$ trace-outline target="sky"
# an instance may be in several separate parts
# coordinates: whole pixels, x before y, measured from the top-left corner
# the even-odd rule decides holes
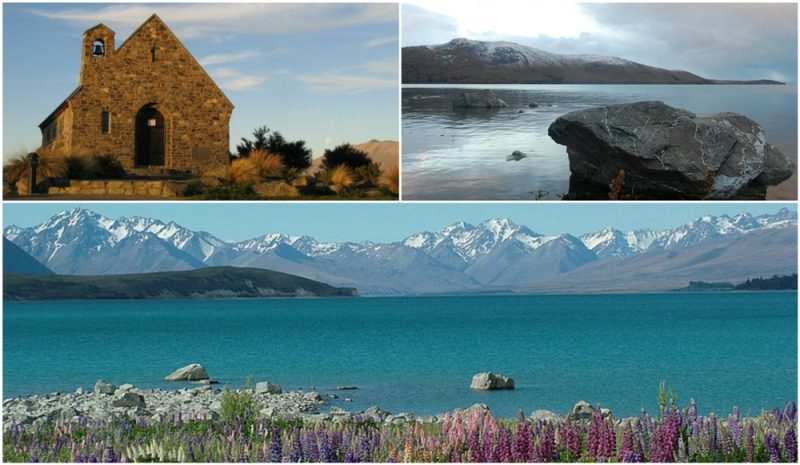
[[[3,158],[22,152],[29,152],[39,147],[42,138],[38,125],[78,86],[82,32],[101,22],[115,31],[117,47],[153,13],[157,13],[216,81],[235,106],[230,124],[231,150],[244,137],[251,137],[253,129],[264,125],[280,132],[289,140],[305,140],[315,157],[343,142],[357,144],[372,139],[399,140],[398,61],[399,7],[395,4],[268,4],[260,3],[238,4],[144,4],[19,4],[3,3]]]
[[[797,4],[733,3],[586,3],[582,4],[550,1],[505,0],[502,8],[488,0],[407,0],[402,8],[402,46],[446,43],[456,37],[490,41],[505,40],[561,54],[594,54],[619,57],[660,68],[685,70],[707,78],[724,79],[770,79],[797,84]]]
[[[776,212],[784,206],[796,212],[796,204],[755,202],[603,203],[396,203],[354,202],[228,203],[222,202],[156,203],[70,203],[27,203],[5,202],[3,214],[3,227],[13,224],[22,227],[30,227],[41,223],[58,213],[82,207],[112,218],[135,215],[159,219],[165,222],[173,221],[195,231],[206,231],[226,241],[239,241],[271,233],[312,236],[319,241],[352,241],[395,242],[421,231],[437,231],[450,224],[460,221],[476,224],[491,218],[506,217],[541,234],[555,234],[568,233],[576,235],[597,231],[610,226],[622,230],[672,228],[706,215],[736,214],[744,211],[756,215]]]

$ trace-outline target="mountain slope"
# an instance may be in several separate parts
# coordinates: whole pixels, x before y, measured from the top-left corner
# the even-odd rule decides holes
[[[227,267],[217,267],[188,271],[100,276],[27,276],[6,273],[3,300],[62,300],[85,299],[162,299],[260,297],[307,297],[354,296],[357,292],[352,288],[336,288],[323,283],[292,275],[268,270]]]
[[[758,230],[747,234],[733,234],[719,239],[706,241],[688,247],[654,250],[631,256],[596,261],[566,274],[558,280],[552,280],[523,287],[527,292],[540,291],[555,292],[572,290],[577,286],[584,291],[659,291],[686,287],[689,282],[698,280],[710,282],[719,281],[740,282],[752,277],[791,274],[796,272],[797,242],[797,228],[792,228]]]
[[[533,84],[537,83],[592,84],[710,84],[722,82],[704,78],[688,72],[679,70],[668,70],[638,63],[620,58],[594,55],[560,55],[510,42],[486,42],[459,38],[444,44],[424,46],[402,47],[402,80],[403,84],[450,83],[497,84],[508,83]]]
[[[38,226],[27,228],[7,227],[3,235],[56,273],[75,275],[103,275],[186,270],[217,266],[229,266],[266,269],[293,274],[339,286],[356,287],[363,294],[375,295],[443,293],[553,289],[579,290],[585,287],[639,286],[643,289],[659,286],[659,281],[684,280],[667,288],[684,287],[689,280],[709,281],[707,274],[726,274],[718,279],[729,280],[776,273],[786,274],[787,268],[796,266],[794,255],[770,252],[770,242],[783,234],[796,234],[798,213],[785,209],[771,215],[706,216],[671,229],[624,231],[608,228],[576,238],[570,234],[544,235],[504,218],[493,218],[476,225],[457,221],[435,232],[421,231],[395,243],[320,242],[311,237],[271,233],[235,243],[224,242],[207,233],[194,232],[179,225],[140,217],[111,219],[86,210],[79,209],[58,214]],[[708,270],[691,261],[676,260],[672,255],[700,254],[703,264],[711,259],[696,247],[715,247],[719,244],[729,244]],[[720,261],[730,256],[741,257],[741,263]],[[660,261],[675,264],[672,268],[658,268]],[[627,272],[623,282],[613,276]],[[753,251],[737,250],[749,246]],[[771,260],[756,260],[763,256]]]
[[[24,275],[49,275],[54,273],[15,244],[4,237],[3,240],[3,273],[14,273]]]

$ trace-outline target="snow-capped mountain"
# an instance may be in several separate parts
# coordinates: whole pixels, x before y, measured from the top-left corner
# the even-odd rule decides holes
[[[234,243],[225,242],[208,233],[193,231],[175,223],[140,217],[112,219],[85,209],[59,213],[38,226],[26,228],[7,226],[3,236],[56,273],[93,275],[183,270],[222,265],[273,269],[341,286],[357,287],[362,294],[423,293],[528,288],[555,282],[581,270],[603,269],[606,261],[615,260],[612,268],[617,272],[644,262],[655,267],[655,261],[631,261],[665,251],[686,251],[687,256],[702,248],[724,243],[728,254],[716,251],[701,260],[715,260],[722,256],[731,272],[740,270],[733,270],[738,247],[754,248],[762,244],[793,244],[787,237],[796,236],[797,212],[784,209],[773,215],[706,216],[672,229],[624,231],[608,228],[576,238],[569,234],[543,235],[505,218],[493,218],[476,225],[458,221],[434,232],[420,232],[394,243],[320,242],[311,237],[273,233]],[[794,255],[783,250],[764,264],[743,263],[742,267],[767,273],[794,267]],[[727,240],[752,236],[758,240]],[[769,241],[763,238],[775,236],[782,239]]]
[[[745,212],[732,216],[725,215],[717,216],[707,215],[673,229],[654,231],[646,229],[625,232],[610,228],[594,233],[585,234],[580,237],[581,241],[600,258],[611,257],[625,257],[648,251],[690,247],[711,239],[715,239],[734,234],[740,234],[763,229],[776,229],[797,226],[797,213],[784,208],[774,215],[766,215],[754,216]]]
[[[669,84],[681,83],[704,84],[715,82],[686,71],[664,69],[638,63],[621,58],[586,54],[570,55],[557,54],[515,43],[503,41],[490,42],[456,38],[445,44],[404,47],[402,51],[402,83],[521,83],[525,84],[538,83],[656,83]]]

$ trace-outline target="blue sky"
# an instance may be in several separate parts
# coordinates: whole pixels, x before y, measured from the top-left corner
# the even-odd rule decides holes
[[[268,233],[305,234],[322,241],[363,241],[388,242],[401,240],[413,233],[426,230],[436,231],[449,224],[460,221],[476,224],[493,217],[507,217],[542,234],[570,233],[576,235],[599,230],[608,226],[623,230],[646,228],[657,229],[674,227],[707,214],[734,214],[745,211],[754,214],[774,213],[784,207],[797,211],[794,203],[732,203],[728,202],[680,203],[503,203],[262,203],[133,203],[27,203],[5,202],[2,224],[29,227],[45,221],[54,214],[80,206],[112,218],[137,215],[175,222],[190,229],[207,231],[224,240],[243,240]]]
[[[3,149],[5,158],[19,150],[34,150],[42,139],[37,125],[78,86],[82,32],[101,22],[115,31],[118,46],[154,12],[160,16],[221,87],[235,106],[230,125],[232,150],[241,137],[250,136],[255,127],[265,125],[291,140],[304,139],[317,157],[326,149],[345,142],[360,143],[372,139],[398,140],[398,32],[398,6],[394,4],[186,4],[3,4]]]
[[[481,0],[405,0],[402,12],[403,46],[445,43],[457,37],[491,41],[506,40],[561,54],[594,54],[619,57],[662,68],[685,70],[707,78],[726,79],[770,79],[797,84],[797,3],[631,3],[578,3],[558,1],[504,0],[502,9],[494,3]]]

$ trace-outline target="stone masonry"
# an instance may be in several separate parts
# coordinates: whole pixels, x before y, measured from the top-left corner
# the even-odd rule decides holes
[[[127,170],[135,168],[159,168],[199,173],[228,163],[229,123],[233,105],[200,65],[160,18],[154,14],[137,29],[119,48],[115,49],[115,32],[101,23],[83,33],[80,85],[40,126],[44,143],[38,152],[66,155],[115,155]]]

